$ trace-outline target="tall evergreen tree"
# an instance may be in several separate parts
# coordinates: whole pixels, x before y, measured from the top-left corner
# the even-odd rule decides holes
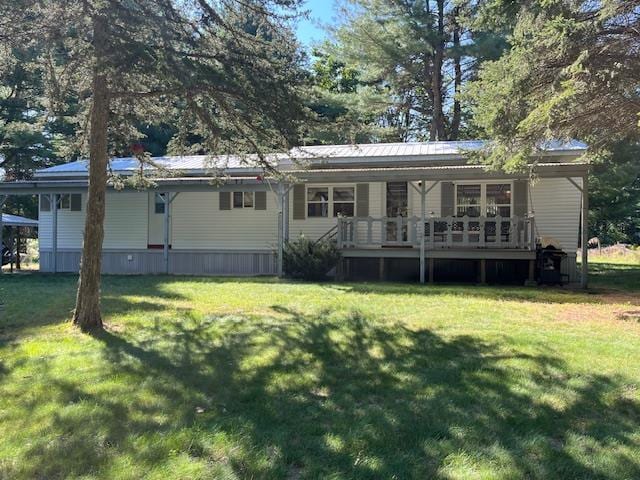
[[[233,150],[253,151],[259,154],[288,146],[298,141],[299,121],[304,115],[298,88],[302,79],[297,50],[287,24],[289,9],[297,5],[298,0],[160,0],[132,0],[125,2],[113,0],[3,0],[0,4],[0,40],[7,45],[38,45],[47,49],[38,62],[46,67],[47,94],[52,102],[63,102],[71,95],[80,98],[82,109],[77,117],[89,157],[89,185],[80,276],[73,322],[85,331],[103,327],[100,306],[100,276],[109,154],[122,149],[136,131],[132,123],[146,113],[181,102],[182,118],[189,118],[210,152],[215,153]]]
[[[511,40],[512,46],[508,53],[497,61],[484,64],[479,80],[470,84],[469,97],[473,104],[474,124],[495,142],[485,159],[488,163],[509,168],[519,168],[541,143],[550,139],[580,139],[588,141],[593,152],[611,146],[621,141],[637,142],[640,138],[639,120],[640,100],[640,14],[636,0],[608,0],[593,2],[583,0],[561,1],[532,0],[522,4]]]
[[[485,60],[497,58],[505,46],[501,28],[496,26],[491,32],[480,29],[477,19],[483,8],[483,2],[442,0],[352,0],[353,8],[347,11],[348,21],[335,31],[338,56],[355,65],[363,71],[362,80],[368,83],[377,83],[388,88],[398,125],[404,128],[404,139],[454,140],[464,136],[466,111],[461,102],[460,92],[464,82],[474,77],[478,65]]]

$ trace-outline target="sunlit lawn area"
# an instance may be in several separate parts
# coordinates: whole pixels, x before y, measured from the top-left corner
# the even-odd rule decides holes
[[[593,293],[551,288],[511,288],[385,284],[302,284],[274,280],[161,277],[105,277],[104,308],[108,331],[93,338],[79,333],[68,325],[76,281],[75,276],[7,275],[0,279],[0,297],[5,305],[0,317],[0,478],[230,478],[461,478],[640,478],[640,324],[635,316],[640,310],[640,266],[596,264],[592,267]]]

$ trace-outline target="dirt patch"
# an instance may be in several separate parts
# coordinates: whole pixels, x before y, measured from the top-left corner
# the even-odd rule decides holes
[[[640,310],[629,310],[631,311],[626,311],[620,312],[617,314],[617,318],[621,320],[630,321],[634,321],[640,323]]]

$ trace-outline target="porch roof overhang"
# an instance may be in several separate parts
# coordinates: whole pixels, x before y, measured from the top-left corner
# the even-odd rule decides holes
[[[203,191],[232,191],[240,186],[247,191],[269,189],[279,183],[330,182],[369,182],[392,181],[450,181],[496,179],[528,179],[533,175],[541,178],[556,177],[582,177],[586,175],[589,167],[586,163],[556,163],[535,163],[524,171],[510,173],[489,169],[481,165],[429,166],[361,168],[304,169],[283,171],[284,178],[268,177],[259,180],[256,176],[219,178],[209,177],[185,177],[153,178],[154,185],[145,190],[162,192]],[[40,179],[31,181],[0,182],[0,195],[22,195],[50,193],[77,193],[86,191],[89,182],[85,179]],[[136,190],[132,187],[125,187],[126,191]],[[115,189],[111,183],[108,188]]]

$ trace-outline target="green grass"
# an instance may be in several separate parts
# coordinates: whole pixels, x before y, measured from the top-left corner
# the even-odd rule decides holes
[[[640,322],[619,317],[622,313],[640,311],[640,267],[593,265],[595,293],[547,288],[538,289],[384,284],[308,284],[262,280],[156,277],[105,277],[103,293],[107,332],[93,337],[79,333],[68,324],[76,280],[74,276],[8,275],[0,279],[0,296],[6,304],[0,318],[0,478],[156,478],[160,479],[233,478],[461,478],[511,479],[520,478],[640,478]]]

